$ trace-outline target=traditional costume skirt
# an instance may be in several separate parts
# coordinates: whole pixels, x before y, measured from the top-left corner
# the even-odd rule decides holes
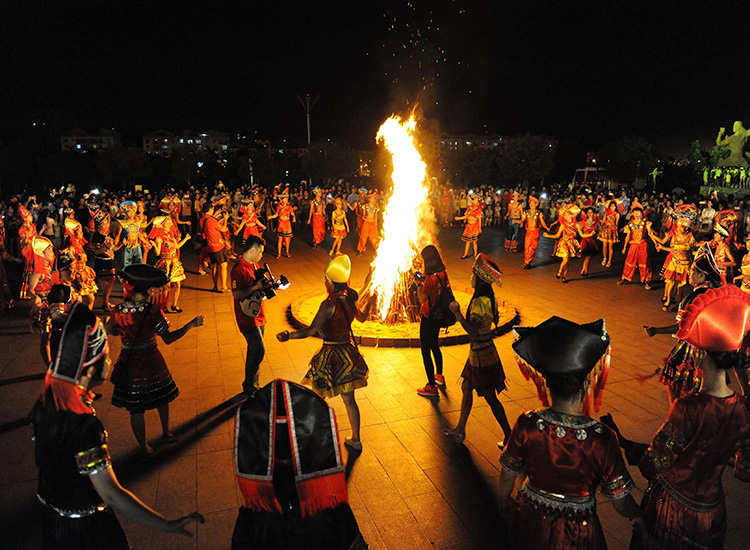
[[[114,387],[112,398],[112,404],[117,407],[124,408],[131,412],[141,412],[153,409],[169,403],[179,395],[179,391],[170,373],[163,357],[157,347],[156,337],[146,342],[137,344],[132,347],[124,346],[113,370],[124,369],[124,372],[112,375],[118,380]]]
[[[343,224],[333,224],[332,231],[332,238],[345,238],[347,235],[346,226]]]
[[[562,258],[569,257],[576,257],[580,256],[580,245],[577,239],[572,235],[568,236],[562,236],[558,241],[555,255]]]
[[[596,510],[594,497],[576,498],[547,493],[534,488],[527,484],[518,494],[511,517],[509,528],[511,543],[509,547],[518,550],[573,550],[577,549],[602,550],[607,548],[604,534]]]
[[[310,362],[310,368],[301,383],[311,387],[316,393],[325,398],[347,393],[367,385],[368,367],[358,349],[350,342],[332,342],[324,340],[323,346],[313,357]]]
[[[169,278],[170,283],[180,282],[186,279],[184,268],[180,260],[176,258],[166,259],[161,258],[156,262],[155,267],[164,270]]]
[[[312,221],[313,241],[318,244],[323,242],[325,238],[325,216],[317,214],[313,214]]]
[[[619,234],[616,227],[606,226],[602,226],[599,231],[597,238],[601,241],[607,243],[619,243]]]
[[[493,340],[489,339],[481,341],[472,341],[470,345],[470,352],[461,375],[465,379],[470,382],[473,388],[481,395],[485,393],[489,394],[501,392],[507,388],[505,374]]]
[[[599,252],[599,248],[596,241],[595,237],[583,237],[580,244],[580,254],[583,256],[593,256]]]
[[[656,477],[650,482],[641,504],[644,519],[649,537],[649,545],[644,546],[636,532],[631,542],[630,549],[637,550],[649,548],[668,549],[681,549],[685,548],[696,549],[723,549],[727,526],[726,517],[726,508],[723,496],[718,502],[709,504],[692,501],[680,493],[661,477]]]
[[[682,283],[687,281],[692,261],[691,259],[684,254],[674,255],[676,254],[670,252],[666,259],[662,269],[661,275],[663,280],[674,281],[677,283]]]
[[[684,396],[700,391],[702,376],[700,366],[705,353],[684,340],[679,340],[666,359],[660,378],[661,382],[672,390],[673,395]]]
[[[115,268],[115,262],[114,258],[96,257],[94,259],[94,269],[96,276],[100,278],[109,277],[114,277],[116,269]]]
[[[277,237],[292,237],[293,235],[291,220],[288,218],[285,219],[279,218],[278,226],[277,231]]]
[[[481,227],[479,222],[476,222],[472,224],[467,224],[462,235],[462,240],[466,242],[473,242],[477,241],[481,233]]]

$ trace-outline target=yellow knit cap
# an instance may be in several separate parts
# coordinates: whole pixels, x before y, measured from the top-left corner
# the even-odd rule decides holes
[[[325,275],[332,283],[346,283],[349,281],[351,270],[351,261],[348,255],[344,254],[345,255],[338,256],[330,260],[325,269]]]

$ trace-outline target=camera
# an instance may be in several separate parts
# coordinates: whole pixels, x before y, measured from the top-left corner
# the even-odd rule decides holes
[[[262,291],[267,299],[271,299],[276,296],[276,290],[284,290],[289,287],[290,283],[286,276],[282,274],[277,278],[272,274],[270,268],[266,262],[263,267],[255,271],[255,277],[263,286]]]
[[[417,271],[414,274],[414,278],[418,281],[424,279],[424,275],[421,272]]]
[[[240,307],[243,313],[249,317],[255,318],[261,310],[263,299],[271,299],[276,296],[276,290],[285,290],[291,284],[285,275],[280,275],[277,279],[271,272],[270,268],[266,262],[263,267],[256,270],[255,275],[256,280],[262,284],[262,288],[249,296],[240,302]]]

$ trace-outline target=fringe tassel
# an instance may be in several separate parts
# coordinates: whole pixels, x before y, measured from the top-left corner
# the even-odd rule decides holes
[[[245,506],[249,509],[255,511],[262,511],[282,514],[281,506],[276,498],[272,480],[266,481],[256,481],[238,477],[237,480],[242,494],[245,499]]]
[[[514,354],[517,363],[522,374],[527,381],[532,381],[536,387],[538,397],[544,407],[550,407],[550,401],[544,377],[535,370],[522,358],[518,354]]]
[[[348,502],[348,494],[343,471],[338,473],[317,477],[295,482],[300,504],[301,517],[312,516],[323,510],[331,509]]]

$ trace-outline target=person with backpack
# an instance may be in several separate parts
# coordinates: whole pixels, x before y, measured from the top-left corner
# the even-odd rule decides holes
[[[440,309],[439,301],[442,291],[450,292],[450,285],[443,261],[437,248],[433,245],[427,245],[421,252],[424,269],[424,276],[417,279],[421,318],[420,325],[420,344],[424,366],[427,377],[427,384],[416,391],[419,395],[425,397],[439,397],[437,386],[445,387],[445,380],[443,374],[443,359],[438,340],[439,332],[444,324],[438,317],[444,316],[446,312]]]
[[[499,317],[496,298],[492,286],[494,284],[500,285],[502,273],[498,265],[485,254],[481,252],[476,258],[473,266],[472,286],[476,289],[467,309],[465,318],[461,313],[458,302],[452,301],[449,307],[471,338],[469,355],[462,372],[462,398],[459,421],[455,428],[444,431],[445,435],[452,437],[461,442],[465,439],[465,428],[473,403],[473,391],[485,399],[504,433],[504,440],[499,446],[503,449],[511,433],[511,428],[504,409],[496,394],[507,389],[505,373],[493,340],[492,324],[498,325]]]

